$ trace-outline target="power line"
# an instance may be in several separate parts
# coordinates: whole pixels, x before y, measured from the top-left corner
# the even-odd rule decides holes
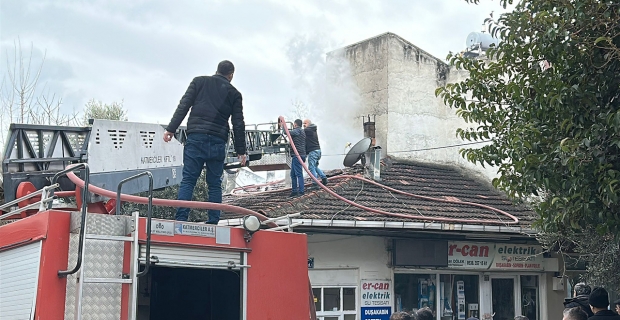
[[[389,154],[396,153],[415,152],[442,149],[464,146],[465,146],[478,144],[490,142],[493,140],[482,140],[484,141],[479,141],[466,143],[450,145],[437,147],[433,147],[417,149],[406,150],[396,151],[390,151]],[[341,153],[343,154],[328,154],[322,155],[322,157],[327,156],[339,156],[346,155],[346,153]]]

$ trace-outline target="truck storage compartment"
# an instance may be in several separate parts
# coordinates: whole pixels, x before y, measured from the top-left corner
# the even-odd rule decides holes
[[[196,320],[236,319],[241,319],[241,276],[239,271],[222,269],[211,269],[159,267],[153,267],[147,276],[140,279],[138,290],[138,320],[164,320],[173,319]]]

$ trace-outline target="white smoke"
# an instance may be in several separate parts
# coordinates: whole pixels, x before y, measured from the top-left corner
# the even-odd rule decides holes
[[[354,144],[363,138],[363,129],[361,115],[361,97],[353,77],[348,59],[342,55],[342,51],[332,51],[335,46],[333,41],[323,35],[318,34],[311,36],[298,36],[289,41],[287,53],[293,73],[294,87],[298,98],[292,103],[292,115],[297,116],[305,114],[312,122],[318,126],[318,133],[323,156],[320,162],[320,168],[324,170],[343,168],[342,163],[347,144]],[[295,119],[286,119],[292,121]]]

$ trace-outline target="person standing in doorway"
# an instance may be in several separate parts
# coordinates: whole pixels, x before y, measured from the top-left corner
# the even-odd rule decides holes
[[[327,185],[327,178],[323,171],[318,167],[319,161],[321,158],[321,150],[317,130],[317,126],[308,119],[303,120],[303,125],[306,136],[306,151],[308,162],[308,168],[312,175],[318,179],[320,179],[323,185]],[[313,181],[313,188],[318,188],[318,185]]]
[[[299,162],[298,158],[294,155],[292,155],[292,158],[290,175],[292,182],[292,189],[290,197],[296,197],[304,195],[304,180],[303,173],[302,164],[306,159],[306,136],[305,132],[302,127],[303,124],[301,119],[296,119],[293,124],[293,128],[290,132],[293,142],[303,162]]]
[[[169,142],[191,108],[187,124],[187,137],[184,148],[182,180],[179,187],[178,200],[192,200],[195,185],[204,167],[206,171],[206,180],[208,187],[208,202],[221,203],[222,197],[221,182],[229,131],[229,118],[232,122],[234,137],[234,147],[241,165],[245,165],[246,160],[245,127],[241,94],[231,83],[235,70],[234,66],[230,61],[224,60],[219,63],[215,75],[211,76],[200,76],[193,79],[181,100],[170,122],[165,130],[163,138],[165,142]],[[181,221],[188,221],[190,208],[178,208],[175,219]],[[215,224],[219,222],[220,210],[208,210],[208,217],[207,224]]]

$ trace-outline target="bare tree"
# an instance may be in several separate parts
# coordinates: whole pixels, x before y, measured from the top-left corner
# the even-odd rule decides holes
[[[293,121],[296,119],[302,119],[302,120],[309,117],[310,113],[310,106],[298,99],[292,101],[292,108],[288,111],[290,112],[288,121]]]
[[[13,42],[13,50],[6,50],[6,57],[5,66],[0,85],[0,143],[4,146],[4,139],[10,123],[20,123],[64,125],[76,125],[77,113],[67,114],[61,113],[62,98],[58,97],[45,86],[41,87],[39,82],[46,56],[45,51],[40,61],[35,61],[33,44],[30,43],[30,53],[24,53],[20,38]]]

